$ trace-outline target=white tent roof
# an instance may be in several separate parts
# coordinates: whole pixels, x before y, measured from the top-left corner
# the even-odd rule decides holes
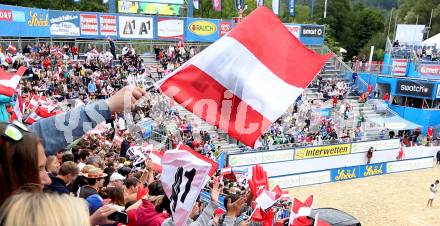
[[[440,45],[440,33],[436,34],[436,35],[431,37],[431,38],[427,39],[421,43],[424,45],[427,46],[433,46],[435,45],[439,47]]]

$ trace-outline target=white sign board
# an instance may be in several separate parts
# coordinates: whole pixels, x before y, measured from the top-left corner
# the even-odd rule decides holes
[[[421,44],[423,40],[423,33],[425,26],[426,25],[418,25],[402,24],[398,24],[397,27],[396,33],[395,40],[398,40],[400,44],[406,43],[407,44]]]
[[[387,173],[401,172],[404,171],[420,169],[433,167],[434,161],[435,160],[432,157],[426,158],[411,160],[399,161],[395,162],[391,162],[387,163]]]
[[[312,173],[308,173],[292,175],[269,178],[269,187],[272,189],[274,186],[279,185],[282,189],[295,187],[314,184],[325,183],[330,182],[331,180],[331,173],[328,169],[327,171],[316,172]]]
[[[388,139],[390,140],[386,140],[372,141],[366,142],[352,143],[351,149],[351,153],[354,153],[367,152],[370,147],[372,147],[376,150],[381,150],[396,149],[400,148],[400,140],[398,139]]]
[[[259,152],[240,154],[234,154],[228,155],[228,165],[231,166],[239,166],[259,164],[266,163],[275,162],[288,161],[293,160],[294,154],[294,149],[288,149],[284,150],[274,151]]]
[[[121,38],[140,39],[153,39],[154,37],[154,28],[153,17],[148,17],[126,16],[119,16],[119,37]]]
[[[158,38],[172,38],[179,39],[179,38],[183,39],[184,33],[184,21],[179,19],[159,19],[158,24]]]

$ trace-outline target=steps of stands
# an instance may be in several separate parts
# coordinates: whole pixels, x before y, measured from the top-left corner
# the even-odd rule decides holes
[[[180,117],[191,120],[194,126],[195,125],[193,130],[193,134],[199,134],[200,131],[207,131],[210,135],[214,145],[217,146],[221,146],[222,150],[227,151],[235,151],[239,150],[239,147],[235,144],[231,144],[226,140],[221,137],[217,131],[216,127],[204,121],[200,118],[192,113],[188,111],[184,108],[182,106],[178,105],[177,107]]]

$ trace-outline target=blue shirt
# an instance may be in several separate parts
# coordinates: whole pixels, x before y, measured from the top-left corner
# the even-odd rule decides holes
[[[46,154],[47,155],[55,155],[58,151],[62,150],[75,140],[83,136],[88,131],[107,119],[111,119],[111,112],[105,100],[101,100],[90,104],[80,106],[70,111],[52,117],[41,119],[29,126],[29,129],[40,137],[43,142]]]
[[[91,82],[89,83],[87,88],[89,93],[93,93],[96,92],[96,88],[97,90],[96,85],[94,82]]]

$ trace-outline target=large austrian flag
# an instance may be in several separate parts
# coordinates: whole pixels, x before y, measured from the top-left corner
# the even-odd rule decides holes
[[[170,201],[170,208],[172,212],[173,223],[177,226],[182,226],[186,225],[186,221],[189,217],[190,213],[201,190],[205,185],[209,178],[208,175],[211,176],[215,173],[217,167],[217,163],[196,152],[187,146],[180,143],[175,150],[169,150],[165,152],[162,158],[162,174],[160,179],[165,192]]]
[[[259,7],[235,27],[228,35],[223,37],[201,52],[168,76],[157,83],[156,87],[162,92],[198,116],[221,129],[248,146],[253,146],[262,133],[285,112],[319,72],[330,55],[322,56],[307,48],[289,32],[275,14],[265,7]]]
[[[4,95],[9,97],[13,96],[23,75],[27,69],[26,67],[22,66],[13,74],[12,74],[6,71],[2,68],[0,68],[0,95]]]

